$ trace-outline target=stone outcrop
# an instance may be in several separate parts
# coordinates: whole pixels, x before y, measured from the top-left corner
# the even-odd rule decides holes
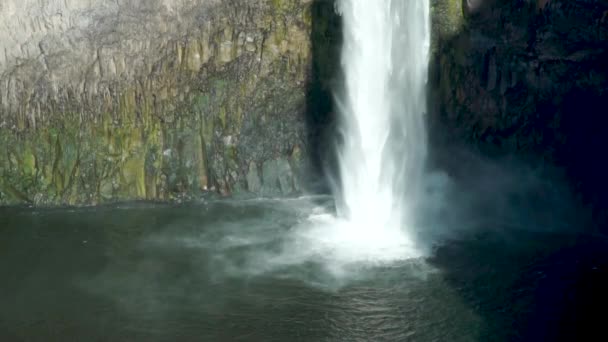
[[[47,0],[2,0],[0,9],[0,204],[25,203],[40,205],[73,204],[93,204],[119,200],[167,200],[193,197],[205,192],[226,194],[248,192],[265,195],[294,193],[300,191],[306,152],[306,90],[311,62],[311,0]]]
[[[444,146],[462,143],[475,146],[488,155],[515,153],[545,160],[564,168],[577,191],[583,195],[583,199],[594,206],[599,218],[608,206],[608,167],[603,160],[608,140],[605,115],[608,93],[608,3],[602,0],[455,0],[434,0],[435,52],[431,65],[429,87],[431,91],[429,123],[433,143],[439,151]]]

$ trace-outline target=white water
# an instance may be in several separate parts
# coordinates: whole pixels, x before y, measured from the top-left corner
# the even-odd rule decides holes
[[[413,209],[418,198],[426,152],[426,136],[423,118],[426,108],[425,87],[426,83],[430,41],[429,0],[339,0],[339,10],[343,17],[344,29],[344,44],[342,54],[342,64],[345,77],[345,90],[338,100],[341,115],[343,143],[339,148],[340,182],[335,191],[337,199],[338,222],[328,238],[341,240],[341,244],[351,252],[376,259],[380,254],[382,259],[393,259],[414,256],[417,252],[412,236],[414,217]]]
[[[314,208],[311,217],[292,229],[281,253],[266,264],[298,264],[311,261],[323,263],[332,274],[339,277],[347,275],[353,264],[382,264],[405,259],[420,257],[423,251],[414,240],[416,202],[419,197],[426,151],[426,136],[423,118],[426,108],[425,91],[430,41],[429,0],[338,0],[338,11],[343,16],[344,42],[342,54],[342,65],[345,76],[345,87],[337,100],[341,115],[342,142],[339,147],[340,181],[335,184],[334,195],[337,206],[337,215],[330,214],[324,207]]]

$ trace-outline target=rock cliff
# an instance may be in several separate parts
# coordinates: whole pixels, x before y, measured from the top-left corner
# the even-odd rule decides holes
[[[324,172],[332,170],[331,144],[334,128],[332,89],[339,88],[340,18],[333,12],[333,0],[49,0],[3,0],[0,9],[0,204],[27,203],[38,205],[89,204],[132,199],[165,200],[194,197],[206,192],[221,193],[289,194],[300,191],[312,156],[314,163],[328,162]],[[515,153],[545,160],[565,167],[576,189],[600,210],[608,207],[608,168],[601,160],[608,138],[604,116],[608,86],[608,2],[601,0],[432,0],[433,40],[429,79],[429,136],[436,151],[455,144],[468,144],[488,154]]]
[[[58,204],[92,204],[118,200],[166,200],[191,197],[207,191],[225,194],[248,192],[267,195],[293,193],[300,190],[306,151],[306,124],[304,114],[311,61],[311,0],[3,0],[0,4],[0,177],[0,204],[27,203],[39,205]]]
[[[430,92],[429,125],[433,142],[437,150],[456,144],[475,146],[485,154],[496,155],[514,153],[556,164],[565,170],[576,191],[596,209],[596,213],[601,222],[608,206],[608,166],[603,160],[605,148],[608,144],[606,111],[608,88],[608,2],[603,0],[434,0],[435,52],[430,68],[429,84]]]

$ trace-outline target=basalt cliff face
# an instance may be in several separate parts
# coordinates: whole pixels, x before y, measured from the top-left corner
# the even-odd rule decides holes
[[[304,114],[311,61],[311,0],[2,0],[0,9],[0,204],[28,203],[38,205],[93,204],[119,200],[167,200],[193,197],[205,192],[226,194],[248,192],[267,195],[296,193],[300,190],[306,163],[306,124]]]
[[[596,218],[605,223],[608,204],[608,164],[603,160],[608,142],[606,111],[608,93],[608,0],[458,0],[452,1],[434,0],[434,56],[431,62],[429,80],[430,97],[429,106],[429,125],[433,144],[438,152],[446,147],[461,144],[472,146],[489,155],[513,153],[552,163],[564,169],[576,192],[595,209]]]
[[[341,25],[332,0],[47,0],[3,0],[0,7],[0,204],[27,203],[37,205],[92,204],[123,200],[169,200],[195,198],[203,193],[272,195],[297,193],[314,173],[308,167],[326,162],[325,172],[333,170],[331,147],[336,131],[332,91],[339,89]],[[428,126],[435,153],[457,144],[473,146],[487,154],[515,153],[543,159],[564,167],[578,192],[601,213],[608,205],[608,166],[601,160],[608,138],[604,116],[608,84],[608,2],[603,0],[432,0],[433,41],[429,77]]]

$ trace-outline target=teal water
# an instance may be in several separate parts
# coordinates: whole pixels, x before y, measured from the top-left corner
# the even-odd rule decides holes
[[[605,285],[606,244],[602,239],[567,234],[506,231],[470,235],[465,239],[446,241],[425,258],[384,263],[362,262],[338,266],[326,255],[302,252],[312,246],[294,243],[293,230],[317,208],[329,206],[329,198],[283,200],[221,201],[179,206],[138,204],[73,210],[0,209],[0,341],[454,341],[567,340],[597,327],[589,308],[606,298],[597,295]]]

